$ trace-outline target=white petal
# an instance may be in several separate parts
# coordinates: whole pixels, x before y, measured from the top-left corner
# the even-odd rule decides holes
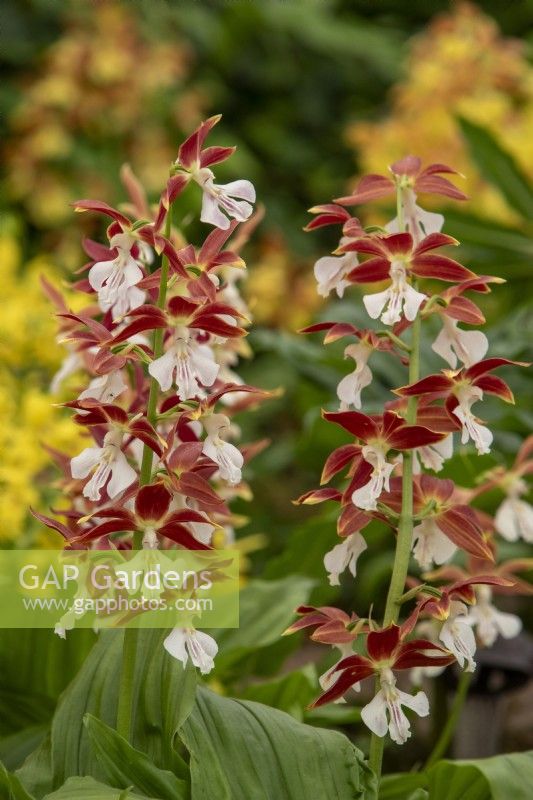
[[[465,620],[454,618],[450,618],[443,625],[439,634],[439,638],[446,648],[450,650],[455,656],[460,666],[463,667],[467,662],[467,671],[474,671],[476,665],[473,659],[476,651],[476,640],[473,630]]]
[[[104,283],[109,277],[114,268],[116,267],[117,260],[116,258],[111,260],[95,263],[91,268],[88,274],[88,279],[91,286],[95,291],[99,291],[102,287]]]
[[[497,532],[509,541],[515,541],[522,537],[528,543],[533,542],[533,507],[527,502],[516,497],[510,497],[502,502],[495,516],[495,525]]]
[[[423,570],[428,570],[434,563],[440,565],[449,560],[456,550],[456,546],[438,527],[435,521],[431,519],[425,519],[420,524],[415,527],[413,534],[413,556]]]
[[[361,710],[361,718],[365,725],[377,736],[382,737],[386,735],[388,726],[387,721],[387,704],[384,695],[383,690],[379,690],[373,699],[365,706]]]
[[[423,209],[417,205],[415,205],[416,213],[415,215],[416,221],[424,237],[429,235],[432,233],[440,232],[444,223],[444,215],[428,211]]]
[[[136,260],[130,256],[127,260],[125,267],[123,268],[124,274],[124,282],[127,287],[134,287],[143,277],[143,272]]]
[[[50,392],[54,394],[58,392],[63,381],[68,377],[83,367],[83,360],[77,352],[72,352],[67,355],[63,361],[59,369],[53,376],[50,386]]]
[[[215,640],[205,632],[193,630],[195,631],[188,631],[186,635],[186,646],[192,661],[195,666],[199,668],[202,674],[207,674],[214,668],[214,659],[218,651],[218,646]]]
[[[358,368],[353,372],[344,377],[339,383],[337,387],[337,395],[340,401],[347,406],[353,405],[357,409],[361,408],[361,390],[371,384],[372,380],[372,373],[368,365],[364,364],[362,368]]]
[[[162,390],[167,391],[172,386],[174,373],[176,366],[176,354],[173,348],[170,348],[164,355],[151,362],[148,368],[149,374],[157,380]]]
[[[502,502],[497,511],[494,520],[496,529],[499,534],[509,541],[517,541],[520,537],[520,530],[517,516],[515,512],[514,505],[515,500],[508,498]]]
[[[253,184],[247,180],[237,180],[220,186],[224,193],[232,197],[241,198],[250,202],[254,203],[256,199],[256,193]]]
[[[388,289],[381,292],[363,296],[363,302],[368,315],[373,319],[377,319],[380,315],[388,302],[390,295],[390,290]]]
[[[191,360],[195,371],[200,381],[203,385],[208,387],[212,385],[216,379],[220,368],[214,358],[213,351],[207,345],[198,345],[194,348]]]
[[[96,447],[85,448],[78,456],[71,458],[71,474],[74,479],[84,479],[98,463],[103,453],[103,448]]]
[[[501,635],[506,639],[513,638],[519,634],[522,628],[522,620],[516,615],[499,611],[495,609],[494,614],[495,622]]]
[[[174,628],[171,632],[165,639],[163,643],[164,647],[171,656],[182,662],[184,666],[187,664],[188,658],[188,654],[185,646],[186,636],[186,630],[182,628]]]
[[[137,477],[137,473],[128,462],[126,456],[117,447],[117,453],[114,460],[111,465],[111,477],[107,486],[107,493],[111,499],[115,497],[133,483]]]
[[[433,351],[446,361],[453,370],[457,364],[457,357],[452,347],[452,341],[447,329],[444,325],[431,346]]]
[[[458,356],[465,366],[468,367],[482,360],[488,351],[489,342],[485,334],[480,331],[465,331],[457,329],[457,344],[455,348]]]
[[[423,717],[428,716],[429,712],[429,702],[425,693],[421,691],[414,696],[400,690],[396,690],[399,696],[401,704],[414,711],[418,716]]]
[[[201,221],[215,226],[223,230],[227,230],[229,228],[230,224],[229,218],[224,215],[220,209],[217,200],[214,196],[204,189],[203,193],[201,215],[200,217]]]
[[[419,309],[423,301],[427,299],[427,295],[417,291],[411,286],[407,286],[405,290],[405,294],[403,310],[406,320],[413,321],[416,317]]]
[[[335,545],[333,549],[324,555],[324,565],[328,575],[330,585],[339,585],[339,576],[348,568],[352,575],[356,577],[356,570],[357,560],[359,556],[367,547],[366,539],[359,533],[357,532],[347,537],[342,543]]]
[[[342,296],[345,286],[349,285],[344,279],[346,274],[357,264],[357,259],[352,257],[351,254],[347,254],[339,257],[333,256],[328,256],[320,258],[314,265],[314,274],[318,284],[317,291],[320,296],[327,297],[332,290],[336,289],[338,293]]]
[[[240,482],[241,478],[241,471],[244,461],[242,453],[232,444],[219,439],[215,441],[208,436],[204,443],[202,452],[218,464],[219,468],[220,476],[229,483],[234,485]]]

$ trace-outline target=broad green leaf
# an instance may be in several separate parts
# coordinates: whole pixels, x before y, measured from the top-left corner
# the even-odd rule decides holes
[[[61,788],[46,796],[43,800],[160,800],[157,798],[147,798],[146,796],[133,793],[131,790],[122,790],[111,787],[97,781],[90,777],[74,777],[68,779]]]
[[[240,692],[240,698],[247,700],[252,700],[286,712],[297,719],[302,720],[305,708],[317,695],[318,682],[315,668],[311,664],[299,670],[296,670],[276,680],[259,683],[253,683]]]
[[[525,753],[507,754],[485,759],[455,761],[445,760],[439,762],[427,772],[384,776],[381,782],[379,800],[416,800],[423,800],[426,796],[430,800],[531,800],[533,784],[533,751]],[[415,791],[427,793],[417,795]]]
[[[106,781],[106,773],[92,749],[88,734],[83,724],[83,716],[88,712],[109,726],[115,726],[120,679],[123,632],[111,631],[101,635],[82,668],[61,698],[53,720],[49,739],[28,758],[18,773],[25,786],[39,798],[62,785],[67,778],[82,774]],[[166,632],[157,630],[138,631],[137,652],[133,705],[135,712],[133,722],[133,746],[148,756],[158,768],[170,770],[181,778],[187,779],[189,769],[173,745],[176,733],[192,706],[196,681],[195,671],[191,669],[184,670],[181,663],[170,657],[161,644]]]
[[[278,642],[282,632],[294,620],[294,608],[307,601],[314,581],[302,576],[294,575],[282,579],[273,581],[253,580],[242,590],[240,597],[240,627],[235,629],[225,629],[215,633],[220,650],[216,667],[220,670],[227,668],[244,656],[259,649]]]
[[[130,786],[151,796],[156,796],[162,800],[185,800],[188,796],[188,787],[186,782],[177,778],[172,772],[157,768],[147,755],[134,748],[121,736],[113,729],[88,713],[83,720],[97,758],[106,776],[106,780],[115,786],[126,788]]]
[[[46,629],[36,630],[5,629],[0,631],[0,736],[5,736],[32,725],[48,722],[52,715],[59,695],[81,667],[96,638],[91,630],[73,630],[65,642],[51,631]]]
[[[513,157],[500,145],[495,137],[486,129],[460,116],[458,120],[462,133],[466,140],[473,158],[484,178],[498,189],[512,208],[528,220],[533,219],[533,188],[530,182],[521,170]]]
[[[0,761],[2,761],[8,770],[12,771],[20,767],[26,757],[38,747],[46,735],[48,726],[46,725],[37,725],[26,728],[0,739]]]
[[[533,793],[533,750],[525,753],[504,754],[485,759],[462,761],[442,761],[435,765],[428,773],[429,800],[530,800]]]
[[[181,729],[181,736],[190,753],[192,800],[207,800],[214,797],[218,800],[301,800],[305,798],[332,798],[339,800],[372,800],[374,779],[361,754],[344,735],[337,732],[314,728],[296,721],[285,713],[254,702],[230,699],[219,696],[201,686],[197,692],[195,707]]]
[[[0,761],[0,797],[4,800],[33,800],[32,796],[27,793],[16,776],[9,773],[3,764]]]
[[[405,800],[417,791],[426,785],[427,781],[424,773],[403,773],[401,774],[392,774],[383,776],[380,783],[379,796],[379,800]]]

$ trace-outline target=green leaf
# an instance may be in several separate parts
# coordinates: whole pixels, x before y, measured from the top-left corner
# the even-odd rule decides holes
[[[314,581],[302,576],[293,575],[286,578],[271,581],[253,580],[242,590],[240,597],[240,628],[219,630],[214,634],[219,646],[220,652],[217,658],[217,669],[223,670],[233,664],[247,654],[277,642],[281,634],[294,619],[294,610],[298,605],[307,602]]]
[[[9,773],[3,764],[0,761],[0,795],[3,800],[33,800],[32,796],[27,793],[16,776]]]
[[[0,736],[6,736],[29,726],[48,722],[52,715],[59,695],[81,667],[96,638],[91,630],[75,630],[65,642],[51,631],[46,629],[36,630],[5,629],[0,631]]]
[[[78,775],[87,775],[106,781],[106,771],[95,754],[83,722],[84,714],[89,713],[109,726],[115,726],[120,678],[123,632],[111,631],[102,634],[79,673],[62,696],[52,723],[50,735],[40,748],[28,758],[18,773],[25,787],[39,798],[62,785],[67,778]],[[193,669],[184,670],[181,663],[169,656],[161,645],[166,632],[158,630],[141,630],[138,637],[133,704],[134,710],[132,746],[146,754],[158,768],[170,770],[184,780],[188,779],[188,767],[174,746],[177,731],[192,707],[197,676]]]
[[[311,664],[303,668],[292,672],[278,679],[261,683],[253,683],[240,692],[240,698],[260,702],[271,707],[284,711],[299,720],[303,718],[304,709],[317,695],[318,682],[315,668]]]
[[[383,776],[380,783],[379,796],[379,800],[404,800],[407,798],[411,799],[411,795],[426,785],[427,781],[426,777],[424,773],[406,773],[402,774],[392,774]]]
[[[511,800],[530,800],[533,783],[533,751],[525,753],[508,754],[477,760],[452,761],[446,760],[439,762],[427,772],[384,776],[381,782],[379,800],[420,800],[426,797],[430,800]],[[415,794],[425,791],[425,794]]]
[[[186,782],[177,778],[172,772],[157,768],[151,760],[145,754],[134,748],[121,736],[113,729],[90,714],[86,714],[84,720],[85,727],[88,733],[97,758],[106,775],[106,780],[118,787],[127,788],[132,785],[138,790],[165,800],[185,800],[188,796],[188,787]]]
[[[197,692],[195,707],[181,729],[181,736],[190,753],[192,800],[205,800],[215,797],[219,800],[277,800],[301,800],[307,798],[334,798],[338,800],[373,800],[375,781],[360,752],[340,733],[311,727],[296,721],[285,713],[254,702],[235,700],[219,696],[201,686]]]
[[[429,800],[511,800],[530,800],[533,786],[533,751],[525,753],[507,754],[485,759],[453,762],[449,761],[438,762],[428,773]]]
[[[90,777],[74,777],[68,779],[61,788],[46,796],[43,800],[78,800],[158,800],[158,798],[147,798],[143,795],[135,794],[132,791],[113,788],[97,781]]]
[[[521,170],[515,160],[507,151],[503,149],[494,136],[484,128],[462,117],[457,117],[463,135],[467,142],[472,157],[484,178],[496,187],[502,194],[510,206],[527,220],[531,220],[533,216],[533,187]]]
[[[26,757],[38,747],[46,735],[48,727],[47,725],[37,725],[26,728],[0,739],[0,761],[2,761],[8,770],[12,771],[20,767]]]

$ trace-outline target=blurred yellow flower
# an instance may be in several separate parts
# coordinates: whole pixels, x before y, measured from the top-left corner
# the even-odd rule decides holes
[[[533,177],[533,140],[530,134],[533,117],[533,72],[526,58],[522,42],[502,37],[495,22],[474,5],[463,2],[453,6],[452,12],[435,18],[424,32],[414,38],[406,67],[406,79],[393,89],[391,110],[387,117],[376,123],[355,123],[347,132],[348,139],[357,149],[361,172],[382,172],[382,163],[389,163],[409,153],[416,153],[426,162],[444,161],[465,174],[464,188],[472,198],[469,208],[474,212],[509,221],[513,221],[513,213],[499,193],[483,182],[467,152],[455,119],[458,114],[488,128],[515,157],[524,170]]]
[[[168,166],[176,156],[176,148],[182,129],[189,130],[200,121],[206,101],[203,90],[184,86],[190,70],[191,54],[189,46],[175,38],[172,43],[154,39],[143,25],[142,18],[132,6],[113,0],[86,6],[69,0],[63,16],[65,31],[47,50],[40,70],[25,78],[18,102],[7,120],[8,131],[3,148],[6,171],[6,192],[9,198],[22,204],[31,222],[42,228],[59,228],[71,215],[70,202],[80,196],[105,196],[111,203],[123,196],[114,178],[122,162],[130,161],[149,191],[158,189],[168,173]]]
[[[56,325],[53,309],[43,294],[39,279],[40,274],[51,276],[57,271],[47,259],[38,257],[24,266],[21,262],[21,248],[15,236],[0,236],[0,260],[2,264],[3,294],[3,312],[0,316],[0,413],[2,421],[0,428],[0,450],[2,454],[0,465],[0,542],[16,541],[20,547],[35,544],[34,533],[39,527],[29,521],[28,509],[31,504],[39,504],[44,485],[38,477],[51,463],[43,444],[74,454],[80,449],[82,440],[79,430],[59,409],[52,406],[53,397],[48,392],[49,380],[61,362],[62,354],[55,341]],[[73,297],[74,305],[79,308],[84,301]],[[48,495],[51,501],[54,493],[48,489]],[[51,469],[48,484],[54,475]]]

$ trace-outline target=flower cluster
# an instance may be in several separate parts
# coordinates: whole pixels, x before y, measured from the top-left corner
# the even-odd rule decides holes
[[[532,509],[522,497],[528,489],[523,477],[532,470],[531,441],[524,445],[512,470],[493,470],[475,489],[465,489],[427,472],[438,472],[453,454],[454,440],[473,443],[479,454],[489,453],[493,434],[471,408],[489,394],[513,403],[511,389],[493,370],[514,363],[504,358],[487,358],[488,340],[481,331],[461,328],[484,323],[483,313],[470,295],[489,292],[499,278],[477,274],[441,250],[459,243],[441,231],[445,219],[418,206],[418,194],[435,194],[458,200],[467,198],[447,177],[455,172],[441,163],[423,167],[419,158],[408,156],[390,166],[390,176],[369,175],[361,179],[350,196],[313,208],[309,231],[327,225],[341,225],[340,243],[333,255],[321,258],[314,267],[320,295],[342,294],[353,284],[370,285],[362,300],[369,318],[384,323],[381,329],[362,329],[346,322],[322,322],[304,329],[305,333],[325,332],[325,344],[348,338],[345,354],[356,366],[338,384],[339,411],[323,411],[324,419],[343,428],[351,438],[329,455],[323,469],[320,488],[307,492],[297,501],[308,505],[329,501],[339,503],[337,531],[341,541],[323,558],[331,585],[338,585],[345,569],[355,577],[358,560],[367,547],[367,526],[377,519],[397,533],[395,557],[383,624],[331,607],[299,607],[300,618],[287,632],[313,627],[312,639],[338,648],[341,658],[321,679],[323,692],[314,705],[340,700],[369,676],[377,677],[377,695],[362,709],[362,719],[377,738],[388,733],[400,745],[411,735],[403,706],[425,717],[429,712],[428,698],[422,691],[413,696],[397,688],[397,672],[404,670],[434,674],[454,662],[473,672],[477,645],[491,646],[497,635],[512,637],[520,631],[520,620],[493,607],[492,592],[528,592],[532,589],[516,574],[532,565],[529,559],[498,563],[497,538],[532,540]],[[406,385],[392,390],[395,396],[378,415],[361,412],[363,390],[372,382],[371,357],[377,350],[399,360],[409,369]],[[346,208],[385,197],[396,198],[397,215],[387,226],[365,230]],[[421,323],[430,318],[441,325],[431,349],[447,364],[439,373],[420,377]],[[497,485],[507,495],[493,519],[474,505],[475,498]],[[411,555],[424,579],[407,575]],[[403,623],[399,619],[403,605],[412,604]],[[343,472],[345,477],[340,485],[331,485]]]
[[[73,459],[54,450],[55,461],[63,472],[62,489],[71,506],[52,517],[35,514],[39,519],[64,537],[66,548],[181,548],[204,551],[232,540],[231,499],[244,490],[242,465],[259,450],[257,444],[241,449],[231,442],[240,432],[233,419],[236,413],[258,402],[265,393],[245,384],[233,370],[238,360],[249,316],[236,285],[245,263],[230,243],[240,222],[250,228],[255,196],[253,186],[245,179],[226,185],[216,184],[213,167],[233,154],[234,147],[204,147],[205,138],[219,118],[207,119],[181,146],[158,205],[151,208],[141,185],[129,169],[123,175],[130,197],[127,214],[102,202],[82,200],[74,204],[78,212],[93,212],[109,219],[106,245],[85,239],[84,246],[90,260],[81,269],[76,288],[90,296],[91,304],[74,313],[51,283],[44,282],[46,291],[57,308],[61,339],[70,350],[53,383],[81,370],[89,374],[88,383],[66,407],[74,411],[73,420],[85,431],[91,442]],[[215,227],[207,235],[200,248],[182,242],[172,227],[172,202],[194,182],[203,193],[202,220]],[[204,673],[212,667],[217,644],[207,635],[189,628],[172,631],[164,646],[184,663],[189,657]],[[245,243],[248,233],[244,228],[239,231],[239,244]],[[66,626],[59,624],[57,632],[64,636]]]

